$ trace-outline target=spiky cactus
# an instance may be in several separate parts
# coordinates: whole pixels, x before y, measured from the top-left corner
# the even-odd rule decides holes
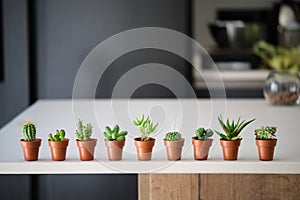
[[[34,124],[31,122],[30,121],[26,122],[23,126],[23,130],[22,130],[25,142],[26,141],[34,141],[36,138],[36,128]]]
[[[50,132],[49,136],[49,140],[52,141],[64,141],[65,135],[65,131],[63,130],[58,131],[60,130],[56,130],[56,134],[54,135],[53,136]]]
[[[127,131],[121,131],[120,133],[119,128],[119,126],[117,125],[116,124],[112,130],[110,127],[106,126],[105,129],[104,134],[105,138],[109,141],[113,141],[116,140],[118,141],[125,140],[125,136],[127,135]]]
[[[81,141],[86,141],[90,140],[90,138],[92,134],[92,130],[93,126],[89,123],[85,126],[83,125],[83,121],[79,119],[77,126],[77,129],[75,134],[76,134],[78,140]]]
[[[276,139],[276,135],[275,134],[277,130],[277,127],[273,127],[267,126],[265,127],[261,127],[260,129],[256,129],[255,131],[256,139],[263,140]]]
[[[182,139],[182,137],[180,133],[178,132],[168,132],[165,136],[165,140],[172,141],[178,140]]]

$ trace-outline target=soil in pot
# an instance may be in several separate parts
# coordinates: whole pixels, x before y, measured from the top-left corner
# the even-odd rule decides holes
[[[85,161],[89,161],[94,160],[94,152],[97,141],[97,139],[93,139],[86,141],[82,141],[76,140],[76,143],[79,150],[80,160]]]
[[[59,141],[52,141],[48,140],[48,144],[51,150],[52,160],[55,161],[61,161],[65,160],[66,156],[66,152],[69,141],[68,137],[67,139],[66,137],[63,142]]]
[[[259,159],[263,161],[269,161],[273,160],[274,150],[277,143],[277,139],[271,139],[269,140],[256,140],[256,144],[258,148]]]
[[[197,137],[193,137],[192,139],[192,143],[194,148],[194,159],[197,160],[207,160],[210,147],[211,147],[213,140],[213,139],[202,140],[198,140]]]
[[[36,139],[33,141],[26,141],[23,139],[21,139],[20,142],[21,145],[23,150],[24,160],[27,161],[34,161],[38,160],[39,148],[41,144],[42,139]]]
[[[220,141],[222,148],[223,152],[223,156],[224,160],[237,160],[238,156],[238,152],[240,144],[242,139],[236,140],[225,140],[221,139]]]
[[[182,148],[184,144],[184,139],[172,141],[166,140],[164,138],[164,144],[166,147],[167,154],[168,160],[174,161],[179,160],[181,160]]]
[[[155,139],[151,137],[149,141],[141,141],[141,138],[135,138],[134,141],[136,147],[138,158],[139,160],[144,161],[151,160],[152,154],[152,150],[155,143]]]
[[[122,160],[122,158],[123,148],[125,144],[125,140],[117,141],[111,141],[105,140],[105,144],[107,148],[108,154],[108,156],[109,160],[114,161]]]

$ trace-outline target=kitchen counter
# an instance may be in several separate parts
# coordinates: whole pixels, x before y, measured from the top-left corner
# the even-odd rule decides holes
[[[71,100],[40,100],[20,114],[0,130],[0,174],[77,174],[94,173],[98,174],[127,173],[217,173],[228,174],[232,173],[239,174],[300,174],[300,147],[299,143],[300,139],[299,129],[300,106],[272,106],[263,100],[244,100],[208,99],[204,100],[186,99],[175,100],[165,99],[158,99],[126,100],[118,99],[116,100],[74,100],[73,105]],[[202,126],[220,130],[217,120],[219,114],[236,119],[240,116],[244,119],[257,118],[254,122],[245,128],[241,135],[243,139],[239,151],[239,159],[235,161],[223,161],[222,152],[218,136],[213,136],[214,141],[207,161],[193,161],[193,151],[191,143],[191,138],[198,127]],[[136,156],[133,138],[139,136],[139,130],[132,125],[131,121],[135,116],[139,116],[143,113],[150,113],[154,122],[159,121],[158,132],[154,135],[156,142],[151,161],[138,161]],[[79,160],[78,150],[75,143],[76,120],[80,117],[85,123],[90,122],[94,125],[93,136],[98,139],[94,161],[83,162]],[[254,129],[264,125],[274,125],[278,127],[278,142],[275,152],[274,161],[259,161],[254,136]],[[112,126],[117,122],[123,130],[128,130],[129,134],[127,138],[122,161],[109,161],[101,129],[108,125]],[[23,123],[27,120],[31,120],[37,127],[37,138],[43,138],[38,161],[28,162],[23,161],[23,155],[19,140],[22,136],[21,130]],[[50,132],[54,133],[56,129],[66,129],[66,137],[70,138],[66,161],[52,161],[47,141],[47,136]],[[181,161],[172,162],[167,160],[165,147],[163,145],[163,137],[167,131],[179,130],[185,139],[185,144]]]

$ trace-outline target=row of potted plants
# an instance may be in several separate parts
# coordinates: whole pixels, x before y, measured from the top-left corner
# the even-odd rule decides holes
[[[239,147],[242,139],[239,135],[246,126],[256,119],[253,119],[248,121],[239,119],[236,121],[227,119],[225,122],[220,115],[218,121],[224,133],[214,130],[202,128],[197,129],[195,135],[192,139],[192,143],[194,148],[194,160],[207,160],[209,151],[213,141],[212,137],[214,132],[221,137],[220,141],[222,148],[224,160],[237,160]],[[150,118],[143,115],[139,118],[136,118],[132,123],[140,129],[141,137],[135,138],[134,141],[137,152],[138,160],[151,160],[153,147],[155,144],[156,139],[149,136],[156,131],[158,123],[154,124]],[[94,160],[94,150],[98,139],[91,138],[93,126],[89,123],[85,126],[80,119],[77,125],[77,129],[75,133],[77,138],[76,142],[79,149],[79,154],[82,161]],[[273,160],[274,151],[277,141],[275,134],[277,129],[274,127],[266,126],[255,130],[256,140],[260,160]],[[118,124],[111,128],[107,125],[104,132],[105,140],[105,144],[107,148],[109,160],[122,160],[122,154],[125,143],[125,138],[128,131],[120,131]],[[38,154],[41,143],[41,139],[36,139],[36,126],[28,121],[23,127],[23,133],[24,139],[21,139],[21,145],[23,148],[24,160],[29,161],[38,160]],[[48,140],[48,144],[51,150],[52,160],[59,161],[65,160],[67,147],[70,140],[65,137],[65,130],[57,130],[55,135],[49,133]],[[178,131],[173,132],[169,132],[165,135],[164,142],[166,148],[168,160],[181,160],[182,148],[184,144],[184,139]]]

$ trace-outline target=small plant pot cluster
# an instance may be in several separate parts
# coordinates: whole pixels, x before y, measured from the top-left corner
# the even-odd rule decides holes
[[[268,126],[264,127],[259,128],[261,129],[257,129],[255,130],[256,140],[256,144],[258,148],[258,151],[259,159],[263,161],[269,161],[273,160],[274,150],[277,143],[276,135],[275,134],[277,130],[277,127],[273,127]]]
[[[54,161],[62,161],[66,159],[66,153],[69,142],[69,138],[65,138],[65,131],[63,130],[57,130],[55,135],[49,134],[48,142],[49,148],[50,146],[52,159]]]
[[[34,124],[31,122],[29,121],[24,124],[22,131],[24,139],[23,140],[22,138],[20,142],[23,149],[24,160],[27,161],[34,161],[38,160],[39,150],[40,145],[42,140],[36,138],[36,128]]]
[[[140,119],[138,118],[136,118],[133,122],[134,125],[140,128],[141,137],[136,138],[134,139],[134,143],[136,147],[137,152],[138,160],[145,161],[151,160],[152,155],[152,151],[153,147],[155,144],[155,139],[149,136],[155,132],[158,125],[158,123],[155,124],[155,126],[149,116],[146,119],[143,114]]]
[[[89,123],[86,125],[84,125],[82,120],[79,120],[77,124],[77,129],[75,133],[77,138],[76,141],[77,146],[79,150],[79,152],[80,160],[85,161],[89,161],[94,160],[94,152],[97,141],[97,139],[91,138],[93,126]]]
[[[184,144],[184,139],[179,132],[171,132],[167,133],[164,140],[164,144],[166,148],[168,160],[172,161],[181,160],[182,148]]]
[[[125,144],[125,136],[127,135],[127,131],[121,131],[120,133],[120,129],[118,125],[115,125],[113,129],[112,129],[108,126],[105,127],[105,130],[104,135],[106,139],[105,140],[105,145],[107,149],[108,155],[109,160],[114,161],[122,160],[123,148]]]
[[[256,119],[252,119],[247,121],[240,118],[236,121],[228,119],[224,120],[220,114],[218,121],[224,133],[214,130],[206,129],[202,127],[197,129],[193,138],[192,136],[192,142],[195,160],[208,160],[209,151],[213,141],[212,137],[214,132],[220,136],[220,143],[222,147],[223,156],[224,160],[237,160],[239,148],[242,140],[240,134],[244,128]],[[140,129],[141,137],[134,138],[138,160],[143,161],[149,161],[152,157],[152,152],[156,139],[149,136],[154,133],[159,123],[153,123],[149,116],[142,115],[141,118],[135,118],[132,123]],[[76,143],[78,147],[80,160],[85,161],[89,161],[94,160],[94,155],[97,139],[91,137],[93,127],[91,123],[84,125],[82,119],[77,122],[76,139]],[[274,150],[277,143],[276,134],[277,128],[272,126],[265,126],[255,130],[256,142],[258,149],[259,160],[264,161],[269,161],[273,160]],[[119,125],[115,125],[112,129],[107,125],[103,133],[105,137],[105,147],[106,145],[109,160],[114,161],[122,160],[123,150],[128,132],[126,131],[120,131]],[[39,149],[42,140],[36,137],[36,128],[34,124],[30,122],[26,122],[22,130],[24,138],[20,140],[23,151],[25,161],[34,161],[38,160]],[[57,130],[55,135],[51,134],[48,135],[48,144],[51,150],[51,156],[53,161],[62,161],[66,159],[66,155],[69,139],[65,137],[65,130]],[[165,146],[168,160],[173,161],[181,160],[182,154],[182,150],[185,140],[178,131],[167,132],[163,141]]]
[[[194,149],[194,159],[197,160],[207,160],[210,147],[211,147],[213,141],[214,140],[209,137],[212,137],[214,133],[211,129],[206,129],[202,127],[196,130],[196,136],[192,138],[192,142]]]

